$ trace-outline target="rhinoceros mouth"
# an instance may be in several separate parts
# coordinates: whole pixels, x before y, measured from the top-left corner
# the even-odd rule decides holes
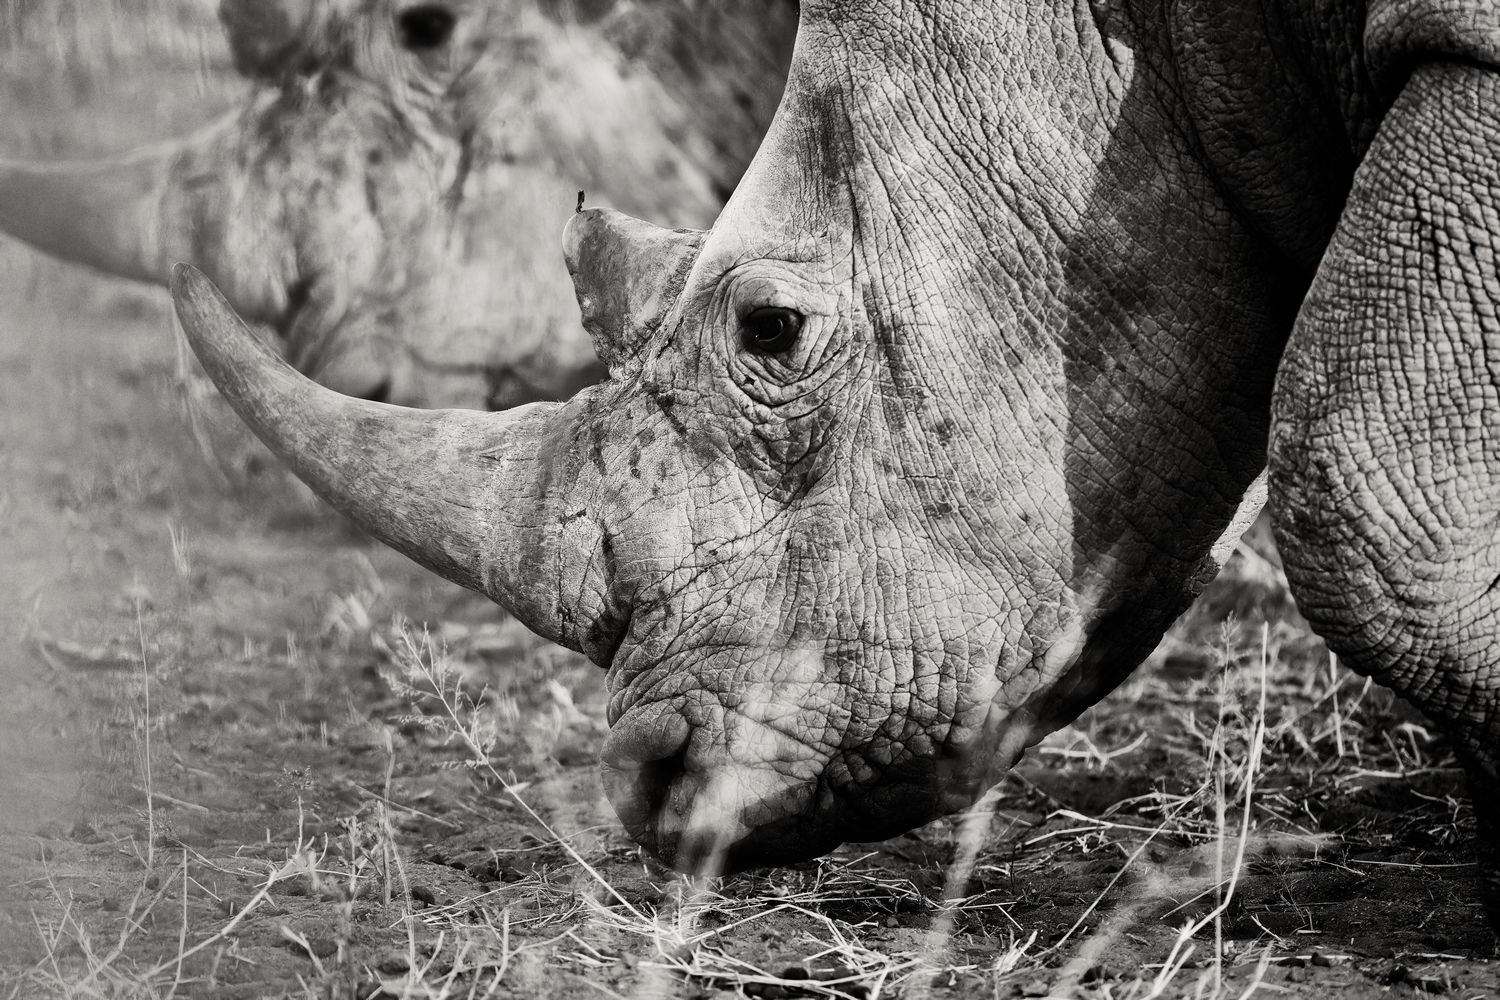
[[[681,704],[659,702],[631,707],[610,731],[601,754],[601,775],[605,793],[629,835],[664,864],[696,875],[721,875],[761,867],[788,865],[816,858],[845,842],[872,842],[891,837],[970,804],[978,792],[972,782],[953,781],[952,764],[946,757],[902,760],[882,772],[867,765],[854,770],[838,754],[803,748],[801,757],[790,751],[790,739],[783,745],[730,751],[716,725],[713,732],[687,722]],[[872,775],[868,782],[850,781],[852,773]]]
[[[876,842],[969,807],[1038,736],[1031,712],[1002,698],[998,680],[960,700],[949,712],[912,713],[913,700],[900,688],[885,697],[852,688],[829,668],[828,641],[778,647],[775,658],[754,659],[762,647],[674,649],[679,658],[662,660],[634,641],[645,625],[636,613],[626,641],[610,659],[610,731],[601,750],[601,775],[607,797],[630,836],[664,863],[687,872],[722,874],[750,868],[797,863],[823,854],[844,842]],[[716,691],[714,677],[734,679],[729,691]],[[751,668],[762,679],[746,685],[744,673]]]
[[[720,831],[712,830],[650,834],[636,838],[643,848],[674,870],[701,876],[722,876],[765,868],[789,866],[812,860],[827,854],[847,840],[871,838],[837,832],[818,832],[807,829],[805,821],[788,819],[753,829],[748,835],[726,843]]]
[[[752,810],[759,814],[780,814],[775,818],[753,824],[746,823],[743,814],[715,805],[736,795],[723,789],[723,776],[695,786],[679,777],[666,779],[680,764],[670,759],[659,768],[649,765],[636,771],[603,765],[603,784],[627,832],[641,847],[664,864],[679,871],[702,876],[723,876],[753,869],[793,865],[819,858],[845,843],[873,843],[899,835],[971,804],[972,795],[960,801],[919,784],[888,790],[880,797],[887,807],[873,811],[854,794],[836,795],[820,784],[794,785],[771,798],[753,797]]]
[[[684,753],[659,760],[618,766],[607,760],[601,766],[604,789],[627,832],[647,852],[669,867],[695,875],[718,876],[755,868],[793,864],[823,855],[848,838],[845,831],[824,827],[804,807],[814,789],[792,785],[771,796],[750,792],[739,777],[726,773],[700,777],[686,770]],[[747,823],[746,813],[778,816],[770,821]]]
[[[603,788],[627,832],[646,849],[669,866],[700,874],[718,874],[751,866],[789,862],[828,850],[839,841],[809,836],[804,824],[817,788],[816,768],[808,761],[797,774],[766,761],[739,761],[727,750],[721,735],[689,722],[683,706],[671,700],[631,707],[612,727],[600,754]]]

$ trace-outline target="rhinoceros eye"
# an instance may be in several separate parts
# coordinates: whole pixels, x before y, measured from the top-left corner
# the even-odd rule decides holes
[[[397,21],[402,46],[411,50],[430,50],[446,44],[452,35],[457,19],[453,12],[441,4],[422,4],[407,8],[398,14]]]
[[[789,308],[768,306],[754,309],[743,318],[743,341],[745,348],[755,353],[774,354],[785,352],[795,344],[803,325],[803,315]]]

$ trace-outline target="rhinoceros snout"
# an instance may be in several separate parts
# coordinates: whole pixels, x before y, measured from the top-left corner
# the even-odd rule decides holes
[[[687,873],[719,875],[761,866],[788,864],[820,856],[847,838],[837,830],[821,828],[812,806],[818,789],[816,780],[777,763],[778,754],[753,752],[749,759],[737,759],[717,733],[692,726],[681,713],[660,706],[625,717],[612,728],[603,748],[601,764],[605,793],[625,828],[636,841],[665,864]]]

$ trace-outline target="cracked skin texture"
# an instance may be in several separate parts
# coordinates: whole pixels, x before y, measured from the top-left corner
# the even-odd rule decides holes
[[[1350,661],[1422,703],[1470,748],[1484,821],[1495,781],[1490,697],[1486,432],[1496,413],[1483,340],[1494,335],[1495,133],[1500,119],[1488,24],[1331,0],[998,4],[807,0],[784,102],[753,164],[711,232],[654,234],[614,212],[584,211],[569,226],[566,249],[589,331],[611,360],[611,379],[555,409],[534,409],[494,472],[484,537],[465,542],[489,592],[543,634],[583,651],[609,670],[611,733],[602,752],[606,789],[631,834],[678,867],[721,869],[807,858],[843,840],[879,838],[967,804],[1029,745],[1106,693],[1146,654],[1202,581],[1211,553],[1272,443],[1273,498],[1298,600]],[[746,340],[757,309],[795,310],[803,324],[792,345],[760,352]],[[352,475],[329,495],[349,508],[368,501]],[[197,331],[198,349],[213,352],[217,334]]]
[[[1496,637],[1500,608],[1500,318],[1500,193],[1494,153],[1500,146],[1500,74],[1460,62],[1419,67],[1411,76],[1362,164],[1347,209],[1288,347],[1277,388],[1271,465],[1276,529],[1300,608],[1337,653],[1412,700],[1452,736],[1469,770],[1480,831],[1487,899],[1494,917],[1500,896],[1500,649]]]

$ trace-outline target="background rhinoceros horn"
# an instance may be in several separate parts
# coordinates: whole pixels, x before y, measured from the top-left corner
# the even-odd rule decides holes
[[[256,339],[202,272],[179,263],[170,282],[178,315],[202,366],[243,419],[318,494],[373,535],[424,566],[461,585],[484,592],[543,634],[557,635],[556,581],[548,579],[547,533],[536,528],[543,520],[537,443],[556,404],[534,404],[499,413],[464,410],[417,410],[347,397],[307,379]]]
[[[31,164],[0,161],[0,230],[56,257],[90,266],[108,274],[161,284],[168,278],[160,209],[172,177],[173,165],[184,149],[174,144],[115,159],[87,163]]]

